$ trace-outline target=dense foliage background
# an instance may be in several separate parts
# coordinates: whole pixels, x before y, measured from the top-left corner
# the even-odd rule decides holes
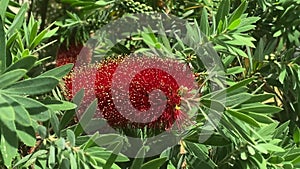
[[[16,0],[0,0],[0,148],[0,168],[111,168],[140,168],[144,169],[165,168],[170,169],[188,168],[253,169],[278,168],[291,169],[300,168],[300,131],[299,127],[300,107],[300,59],[299,54],[300,26],[300,0],[190,0],[110,0],[34,0],[27,2]],[[73,66],[71,63],[56,68],[56,55],[75,53],[81,50],[83,44],[99,29],[112,21],[127,15],[138,13],[150,14],[161,12],[188,20],[187,26],[190,37],[198,39],[201,31],[214,46],[225,68],[227,85],[225,89],[214,92],[210,90],[210,73],[196,57],[194,52],[179,39],[165,37],[145,30],[118,44],[106,56],[135,53],[151,48],[158,48],[174,54],[178,58],[191,65],[201,87],[202,97],[198,104],[196,124],[176,146],[169,148],[159,155],[152,158],[130,158],[117,153],[120,145],[111,142],[112,146],[116,146],[114,153],[106,149],[107,145],[95,144],[95,140],[114,140],[119,136],[96,134],[90,137],[86,135],[75,117],[75,112],[83,97],[83,91],[78,92],[70,102],[62,92],[62,78],[70,72]],[[224,111],[220,124],[214,126],[214,133],[205,143],[199,143],[198,134],[206,120],[212,121],[207,114],[211,110],[209,103],[219,103]],[[94,113],[97,105],[93,102],[85,112]],[[220,97],[225,91],[227,100]]]

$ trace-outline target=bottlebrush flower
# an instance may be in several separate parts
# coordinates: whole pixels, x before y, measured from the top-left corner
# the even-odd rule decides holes
[[[124,57],[116,59],[108,59],[96,64],[92,64],[85,66],[76,67],[70,75],[65,80],[65,89],[70,100],[80,89],[84,88],[85,92],[84,101],[82,105],[85,109],[96,97],[98,100],[98,110],[94,117],[101,117],[105,118],[110,126],[114,128],[145,128],[143,127],[162,130],[170,129],[175,122],[181,122],[187,120],[187,115],[180,109],[181,101],[180,89],[184,88],[190,91],[195,89],[194,79],[193,75],[187,66],[171,59],[167,59],[144,57]],[[155,111],[149,111],[154,105],[151,101],[155,101],[157,109],[162,110],[161,114],[157,115]],[[113,88],[113,84],[124,84],[129,82],[129,91],[122,85]],[[165,94],[166,99],[165,101],[159,93],[150,93],[158,89]],[[144,122],[140,122],[132,119],[142,119]],[[136,111],[128,111],[133,107]],[[134,75],[131,80],[130,74]],[[79,115],[84,111],[79,111]],[[126,102],[127,99],[130,103]]]
[[[91,52],[89,48],[81,44],[77,44],[73,43],[68,46],[70,47],[65,47],[67,46],[63,44],[58,50],[56,60],[56,66],[58,67],[64,65],[68,63],[74,63],[78,61],[79,62],[75,64],[80,64],[89,63],[91,60]]]

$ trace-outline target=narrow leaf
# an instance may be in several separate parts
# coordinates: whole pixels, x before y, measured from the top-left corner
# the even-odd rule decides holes
[[[229,23],[233,23],[234,22],[238,19],[240,18],[247,8],[248,4],[246,1],[243,1],[239,6],[232,14],[229,19]]]
[[[6,69],[6,72],[17,69],[21,69],[30,70],[33,66],[35,63],[37,59],[36,57],[32,56],[29,56],[25,57],[21,59],[20,59]]]
[[[2,89],[10,85],[11,85],[16,82],[25,75],[27,71],[23,69],[15,69],[17,70],[10,71],[6,73],[1,75],[0,78],[0,89]]]
[[[4,27],[3,21],[0,17],[0,73],[4,72],[4,71],[6,68],[6,41]]]
[[[75,141],[76,141],[75,139],[75,135],[73,131],[68,129],[67,132],[67,138],[70,143],[71,146],[75,146]]]
[[[35,78],[21,81],[14,84],[10,86],[3,91],[6,93],[12,94],[27,95],[33,95],[42,94],[51,91],[59,82],[57,79],[48,77],[38,77],[40,78]]]
[[[0,120],[8,121],[12,121],[15,120],[15,113],[13,108],[6,100],[6,98],[5,100],[1,94],[0,97]]]
[[[13,108],[15,112],[15,121],[20,124],[26,127],[31,126],[32,124],[29,113],[28,112],[25,108],[24,106],[23,106],[19,103],[13,98],[9,96],[3,95],[3,96],[5,99]]]
[[[238,112],[230,110],[227,110],[227,112],[231,114],[233,116],[240,120],[249,124],[255,127],[260,127],[259,123],[251,117],[245,114]]]
[[[42,101],[41,101],[44,105],[53,111],[58,111],[71,110],[76,108],[77,106],[74,104],[70,102],[57,100],[44,100]]]
[[[16,131],[19,138],[22,142],[28,146],[33,147],[36,143],[36,137],[34,129],[32,127],[28,127],[16,124],[17,131],[16,129]]]
[[[141,169],[158,169],[166,162],[167,158],[168,157],[164,157],[160,158],[157,158],[148,162],[144,164],[143,164]]]
[[[220,4],[220,8],[219,6],[216,16],[216,23],[219,24],[219,22],[224,20],[227,15],[229,14],[230,8],[230,1],[228,0],[222,0]]]
[[[19,96],[13,95],[15,96],[10,96],[15,100],[21,105],[25,107],[25,108],[29,113],[31,117],[32,118],[36,120],[43,121],[45,121],[49,119],[50,117],[50,115],[46,106],[39,102],[33,99]]]
[[[5,124],[1,122],[0,125],[0,150],[1,150],[0,152],[3,158],[2,159],[4,163],[4,164],[7,168],[11,168],[11,166],[13,159],[17,154],[18,146],[18,140],[17,136],[15,132],[11,131],[6,125],[4,124],[12,126],[9,128],[14,128],[14,131],[15,131],[15,126],[13,122],[14,121],[6,121]]]
[[[255,103],[251,104],[246,104],[241,107],[243,108],[239,108],[238,111],[245,112],[251,112],[258,113],[271,114],[280,112],[282,109],[282,108],[274,106],[263,104],[258,103]]]
[[[85,111],[83,115],[80,119],[80,121],[79,121],[81,126],[82,126],[84,129],[86,125],[87,126],[90,120],[94,117],[97,107],[97,99],[95,99],[89,106],[86,111]]]
[[[25,14],[27,10],[27,3],[24,3],[18,12],[13,21],[13,22],[8,29],[7,34],[11,34],[12,33],[16,30],[20,28],[21,28],[22,25],[25,18]]]
[[[111,155],[108,159],[104,166],[103,165],[103,169],[110,169],[113,164],[117,158],[119,153],[120,153],[123,147],[123,142],[119,142],[116,146],[112,153],[111,154]]]
[[[4,21],[5,19],[5,13],[9,3],[9,0],[1,0],[0,3],[0,18],[1,16],[0,20],[1,18],[0,22]]]
[[[61,66],[50,70],[40,75],[40,77],[48,77],[46,76],[54,77],[58,79],[61,79],[62,78],[70,72],[73,67],[73,64],[68,64]]]
[[[208,35],[209,31],[208,15],[207,12],[206,8],[203,8],[200,22],[200,30],[205,34],[203,35]]]

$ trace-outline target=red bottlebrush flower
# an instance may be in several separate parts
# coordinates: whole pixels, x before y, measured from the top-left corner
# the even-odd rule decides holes
[[[110,126],[117,128],[131,127],[136,128],[145,128],[143,127],[165,130],[171,128],[174,122],[186,118],[185,113],[180,110],[181,101],[181,97],[179,90],[183,87],[189,90],[195,89],[194,78],[192,73],[187,66],[171,59],[126,57],[128,58],[123,58],[106,60],[100,63],[87,66],[83,66],[75,69],[67,79],[65,85],[69,98],[73,98],[71,97],[83,87],[85,90],[85,96],[82,105],[86,108],[96,97],[98,100],[98,107],[99,111],[94,117],[104,117]],[[162,92],[153,92],[158,90]]]
[[[62,45],[58,50],[56,57],[56,66],[58,67],[64,65],[68,63],[85,64],[90,62],[91,60],[91,52],[89,48],[81,44],[76,44],[74,43],[68,46],[67,48],[66,45]],[[79,61],[78,62],[78,63],[75,62]]]

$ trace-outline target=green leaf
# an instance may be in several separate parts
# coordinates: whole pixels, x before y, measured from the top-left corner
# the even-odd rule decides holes
[[[25,107],[25,108],[29,113],[32,119],[33,118],[35,120],[44,121],[48,120],[50,117],[50,115],[46,106],[39,102],[30,98],[23,97],[14,95],[15,96],[10,96],[14,99],[21,105]]]
[[[262,123],[269,124],[274,122],[274,120],[267,115],[265,114],[261,114],[249,112],[246,114],[254,119],[258,122]]]
[[[247,160],[247,155],[245,151],[244,151],[242,152],[241,152],[240,156],[242,160]]]
[[[66,101],[55,100],[51,100],[47,99],[48,100],[42,100],[41,103],[43,103],[47,108],[52,110],[53,111],[58,111],[71,110],[76,108],[77,106],[73,103]]]
[[[67,125],[73,118],[76,112],[74,111],[76,110],[69,110],[64,113],[62,118],[61,119],[60,124],[60,128],[61,130],[65,128]]]
[[[12,33],[14,33],[14,31],[20,29],[22,25],[25,18],[25,14],[27,10],[27,3],[24,3],[21,7],[14,19],[13,22],[8,29],[7,33],[8,35]]]
[[[5,19],[5,13],[9,3],[9,0],[1,0],[0,3],[0,15],[1,19],[0,17],[0,22],[4,21]]]
[[[51,116],[50,119],[51,126],[53,127],[53,130],[58,137],[60,136],[59,124],[59,120],[57,116],[54,112],[50,111]]]
[[[284,68],[281,72],[279,76],[279,80],[282,85],[284,82],[284,80],[286,76],[286,68]]]
[[[238,66],[230,68],[227,69],[227,73],[225,74],[230,75],[237,74],[241,73],[245,71],[245,68]]]
[[[53,168],[55,165],[55,154],[56,156],[55,152],[55,148],[52,144],[49,149],[50,149],[48,159],[48,166],[49,168]]]
[[[32,147],[35,146],[36,142],[36,137],[34,129],[32,127],[28,127],[17,124],[16,125],[17,130],[16,131],[19,138],[22,142],[28,146]]]
[[[279,156],[275,155],[273,156],[270,157],[272,158],[269,158],[268,162],[272,163],[273,164],[278,164],[282,163],[285,159]]]
[[[233,45],[237,45],[241,46],[245,45],[250,47],[255,48],[255,45],[251,42],[254,41],[255,41],[255,39],[249,36],[246,36],[237,34],[233,34],[232,36],[234,39],[235,40],[226,41],[226,43]]]
[[[11,130],[12,127],[14,130],[14,131],[16,130],[13,121],[5,121],[5,125],[3,121],[0,124],[0,150],[1,150],[0,152],[3,158],[2,159],[4,163],[4,165],[8,168],[10,168],[11,165],[14,157],[17,155],[18,145],[18,139],[16,133]],[[9,125],[9,127],[5,126],[8,125]]]
[[[207,140],[202,143],[206,145],[217,146],[223,146],[231,144],[231,142],[226,138],[219,134],[212,134]],[[197,134],[198,136],[197,140],[199,143],[199,134]],[[205,131],[204,132],[205,134]]]
[[[73,67],[73,64],[68,64],[61,66],[50,70],[40,75],[39,77],[54,77],[58,79],[61,79],[62,78],[70,72]]]
[[[207,147],[202,144],[197,144],[188,142],[184,142],[185,144],[186,149],[189,153],[187,155],[186,160],[189,166],[193,168],[201,168],[212,169],[217,168],[217,166],[211,159],[208,155],[208,151]],[[188,155],[189,154],[191,155]]]
[[[54,88],[56,87],[59,82],[57,79],[49,77],[38,77],[40,78],[35,78],[21,81],[14,84],[6,88],[5,89],[3,92],[11,94],[26,95],[33,95],[42,94],[50,91]]]
[[[112,152],[104,149],[100,147],[94,146],[89,148],[88,148],[84,151],[86,152],[90,155],[92,156],[101,158],[105,160],[109,159],[110,156]],[[130,161],[128,157],[124,155],[120,154],[118,154],[118,156],[115,161],[116,162],[126,162]]]
[[[265,54],[264,50],[265,46],[265,43],[262,37],[261,39],[260,39],[255,51],[253,56],[254,60],[261,62],[263,62],[263,61],[265,58]]]
[[[38,30],[39,22],[35,22],[34,20],[34,16],[32,14],[30,17],[30,20],[35,24],[31,25],[31,26],[29,38],[29,41],[27,45],[29,46],[37,35]]]
[[[75,96],[74,96],[72,100],[77,106],[78,109],[80,105],[82,101],[82,100],[84,97],[84,89],[81,89],[81,90],[77,92]]]
[[[241,23],[241,19],[237,19],[235,20],[229,25],[227,29],[229,30],[233,30],[237,28],[240,24]]]
[[[274,97],[274,94],[271,94],[267,93],[265,94],[257,94],[252,96],[251,99],[250,99],[244,103],[250,103],[261,102],[265,101]]]
[[[300,156],[298,157],[292,161],[292,163],[294,167],[292,168],[300,166]]]
[[[238,112],[230,110],[227,110],[227,112],[231,114],[233,116],[240,120],[249,124],[255,127],[260,127],[259,123],[254,119],[251,117],[245,114]]]
[[[251,158],[259,169],[267,169],[267,163],[266,161],[261,154],[262,153],[256,153],[255,155],[251,156],[248,157]]]
[[[255,148],[265,154],[267,154],[268,151],[273,152],[284,152],[286,151],[282,148],[278,146],[268,143],[261,143],[257,145],[255,145]]]
[[[224,125],[226,125],[226,123],[231,125],[233,130],[235,130],[240,137],[245,139],[247,141],[253,144],[255,143],[254,139],[247,134],[249,133],[246,133],[245,129],[241,126],[237,122],[233,120],[225,113],[224,116],[226,119],[224,120],[221,119],[221,123]]]
[[[246,79],[235,84],[229,87],[225,90],[223,90],[211,93],[204,96],[202,97],[207,98],[209,98],[210,97],[216,100],[221,100],[227,97],[229,96],[227,95],[233,95],[231,94],[238,92],[238,93],[242,92],[240,90],[244,88],[247,85],[255,79],[253,78],[248,78],[250,79]]]
[[[147,150],[147,147],[146,146],[142,146],[138,152],[137,151],[137,155],[135,159],[134,159],[130,168],[131,169],[141,168],[142,164],[143,164],[145,155]]]
[[[1,94],[0,97],[0,120],[8,121],[12,121],[15,120],[15,113],[13,107],[6,101],[7,100],[3,98]]]
[[[157,39],[152,31],[150,29],[150,32],[143,32],[142,35],[143,40],[147,45],[151,47],[155,47],[158,42]]]
[[[241,81],[234,85],[230,86],[227,90],[228,93],[231,93],[235,91],[235,90],[239,90],[238,89],[243,87],[247,85],[255,79],[252,78],[248,78],[250,79],[245,79]]]
[[[35,153],[27,155],[17,162],[14,166],[14,168],[15,168],[21,165],[21,164],[25,164],[22,166],[27,166],[25,165],[30,166],[34,161],[35,163],[36,158],[37,158],[47,153],[49,151],[45,150],[39,150],[35,152]]]
[[[94,141],[100,146],[105,146],[117,143],[122,141],[124,138],[118,134],[106,134],[102,135]]]
[[[293,135],[294,142],[299,145],[300,141],[300,131],[299,127],[296,127]]]
[[[70,152],[70,161],[71,169],[77,169],[77,165],[75,157],[72,152],[71,154]]]
[[[259,131],[257,131],[258,134],[263,137],[267,137],[273,135],[277,126],[278,126],[278,122],[273,122],[275,123],[272,123],[262,127]]]
[[[163,157],[161,158],[157,158],[152,160],[148,162],[143,164],[141,168],[142,169],[158,169],[166,162],[167,158],[168,157]]]
[[[97,138],[99,138],[99,133],[97,132],[95,133],[91,136],[85,137],[87,136],[81,136],[76,138],[76,142],[79,146],[80,144],[80,148],[85,151],[88,148],[95,145]],[[75,132],[74,133],[75,135]]]
[[[250,155],[253,155],[251,156],[255,155],[256,152],[254,151],[256,150],[252,149],[254,148],[249,145],[247,145],[247,149]]]
[[[289,132],[289,127],[288,127],[290,123],[290,121],[286,121],[286,122],[277,127],[275,133],[273,134],[275,139],[276,138],[277,138],[283,135],[286,135],[284,134]]]
[[[4,72],[4,71],[6,68],[6,40],[5,35],[4,26],[2,18],[0,18],[0,73]],[[0,1],[2,2],[5,0]],[[0,8],[2,7],[1,5]]]
[[[276,31],[273,35],[273,37],[280,37],[278,36],[282,35],[282,30],[280,30]]]
[[[216,23],[219,24],[221,24],[218,22],[223,21],[224,21],[226,15],[227,16],[228,16],[230,9],[230,1],[228,0],[222,0],[219,6],[221,7],[219,8],[218,9],[216,16]]]
[[[239,6],[231,15],[229,18],[229,23],[231,23],[231,24],[237,20],[241,18],[242,14],[244,13],[247,8],[248,4],[247,1],[243,1]]]
[[[18,69],[22,69],[29,70],[33,67],[37,59],[36,57],[32,56],[29,56],[22,58],[17,61],[6,69],[5,71],[8,72],[12,70]]]
[[[114,2],[115,1],[109,1],[99,0],[95,2],[95,5],[104,6],[108,5]]]
[[[75,146],[75,141],[76,141],[75,139],[75,135],[73,131],[68,129],[67,132],[67,138],[70,143],[71,146]]]
[[[45,126],[39,125],[38,125],[37,129],[36,129],[38,133],[41,137],[41,138],[45,139],[47,136],[47,128]]]
[[[209,99],[201,99],[201,103],[205,106],[209,108],[214,108],[216,110],[221,111],[225,110],[225,107],[222,103],[217,100]]]
[[[200,30],[205,34],[203,35],[208,35],[209,33],[209,29],[208,16],[206,8],[203,8],[200,22]]]
[[[243,112],[252,112],[256,113],[271,114],[277,113],[281,111],[282,109],[282,108],[274,106],[258,103],[255,103],[251,104],[246,104],[242,105],[242,107],[238,109],[238,111]]]
[[[13,107],[15,114],[15,121],[22,125],[26,127],[31,126],[32,124],[29,113],[28,112],[25,108],[25,107],[20,104],[13,98],[9,96],[3,95],[3,96],[7,102],[12,106],[10,107]]]
[[[123,142],[119,142],[115,147],[109,158],[107,160],[104,166],[103,165],[103,169],[110,169],[114,163],[118,156],[118,155],[121,151],[123,147]]]
[[[239,26],[237,30],[234,31],[236,32],[240,32],[238,33],[247,32],[254,29],[256,26],[254,25],[248,25],[244,26]]]
[[[249,100],[250,98],[251,100],[252,95],[248,93],[238,93],[240,94],[231,95],[233,96],[226,97],[226,106],[231,107],[229,106],[234,106],[239,105]]]
[[[70,169],[70,163],[69,159],[63,158],[60,164],[60,167],[58,168],[63,169]]]
[[[39,44],[45,39],[52,36],[56,32],[58,28],[56,28],[54,29],[49,31],[49,30],[54,24],[55,23],[49,25],[49,26],[36,36],[30,45],[30,49],[33,49],[34,48]]]
[[[75,96],[74,96],[72,100],[77,106],[75,111],[73,110],[66,111],[63,116],[60,122],[60,129],[64,129],[65,126],[70,122],[80,106],[80,104],[84,96],[84,89],[81,89],[81,90],[77,92]]]
[[[10,85],[11,85],[16,82],[25,75],[27,71],[23,69],[15,69],[17,70],[10,71],[6,73],[1,75],[0,78],[0,89],[2,89]]]
[[[94,116],[97,108],[97,99],[95,99],[89,106],[82,116],[79,121],[81,126],[83,127],[83,129],[86,127]]]
[[[64,138],[60,138],[56,140],[55,143],[55,144],[57,147],[58,148],[61,150],[64,150],[66,146],[66,142]]]
[[[224,66],[224,67],[228,67],[233,61],[236,57],[237,56],[231,55],[227,56],[224,56],[223,60]]]

